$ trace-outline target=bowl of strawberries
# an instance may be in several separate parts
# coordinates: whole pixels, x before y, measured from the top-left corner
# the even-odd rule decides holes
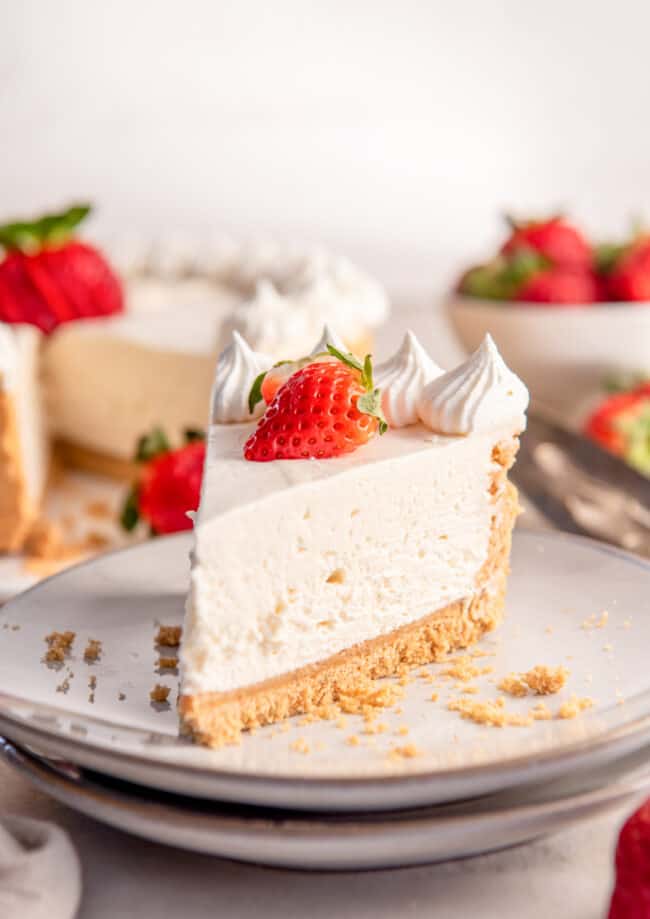
[[[564,413],[573,413],[601,387],[604,379],[620,372],[650,372],[650,233],[638,231],[622,242],[595,244],[580,229],[561,215],[542,220],[510,221],[507,237],[493,259],[464,271],[448,304],[451,322],[463,346],[472,352],[488,331],[494,336],[507,363],[526,381],[534,398]]]

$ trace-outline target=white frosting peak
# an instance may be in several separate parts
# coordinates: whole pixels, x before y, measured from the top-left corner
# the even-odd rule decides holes
[[[419,342],[413,332],[407,331],[397,352],[387,361],[377,366],[375,373],[375,382],[382,392],[382,405],[385,416],[391,427],[403,427],[418,422],[418,401],[426,384],[443,373]]]
[[[249,412],[248,399],[253,382],[260,373],[269,369],[273,362],[272,358],[253,351],[237,331],[233,331],[231,344],[226,347],[218,358],[211,399],[211,423],[216,424],[236,423],[249,421],[261,414],[265,407],[263,402],[258,403],[253,413]]]
[[[10,327],[4,323],[0,323],[0,390],[4,389],[9,390],[15,389],[18,370],[18,357],[16,343],[14,333]]]
[[[526,425],[525,413],[529,400],[529,393],[523,382],[507,367],[489,333],[479,347],[465,362],[453,370],[439,376],[425,387],[418,402],[418,413],[421,420],[431,429],[439,433],[464,435],[510,426],[517,432],[524,430]]]
[[[327,346],[330,345],[342,352],[347,352],[348,348],[335,331],[326,323],[324,326],[320,339],[311,351],[309,356],[314,356],[327,351]]]

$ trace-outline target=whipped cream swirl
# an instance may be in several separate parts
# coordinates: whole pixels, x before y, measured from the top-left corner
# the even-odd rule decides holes
[[[479,347],[468,360],[453,370],[439,376],[425,387],[418,402],[418,413],[421,420],[432,430],[443,434],[462,435],[510,427],[517,433],[525,429],[529,394],[525,385],[505,364],[492,338],[488,333]]]
[[[231,344],[224,349],[218,359],[211,398],[211,424],[225,424],[249,421],[261,415],[265,407],[263,402],[259,402],[252,414],[249,409],[248,398],[253,382],[260,373],[269,369],[273,362],[272,358],[253,351],[237,331],[233,331]]]
[[[323,328],[323,331],[319,340],[311,351],[309,356],[315,356],[322,353],[327,352],[327,346],[329,345],[344,353],[349,349],[335,331],[326,323]]]
[[[258,281],[252,298],[236,307],[224,323],[225,335],[237,330],[248,341],[253,343],[255,348],[267,353],[284,358],[306,353],[311,343],[317,335],[322,325],[322,317],[315,317],[307,310],[302,308],[284,295],[269,281]],[[295,354],[285,354],[289,342]]]
[[[408,330],[397,352],[390,359],[375,368],[375,382],[382,392],[382,408],[389,425],[393,427],[403,427],[417,422],[419,418],[417,408],[419,399],[426,384],[443,373],[442,369],[435,363],[417,339],[413,332]]]

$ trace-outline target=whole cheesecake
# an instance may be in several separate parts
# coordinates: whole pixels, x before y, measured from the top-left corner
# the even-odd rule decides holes
[[[409,332],[394,358],[376,369],[376,386],[369,363],[342,352],[339,339],[327,330],[307,361],[268,371],[269,357],[256,353],[236,334],[217,365],[200,507],[196,519],[191,581],[181,648],[182,681],[179,704],[182,729],[204,745],[217,746],[238,741],[242,731],[334,702],[364,679],[390,675],[403,665],[421,665],[474,642],[498,623],[502,614],[508,569],[511,533],[518,507],[516,491],[507,478],[525,422],[528,395],[524,384],[507,368],[489,337],[467,362],[445,374]]]

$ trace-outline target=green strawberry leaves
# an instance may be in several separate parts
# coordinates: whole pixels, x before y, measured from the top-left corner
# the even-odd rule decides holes
[[[255,379],[251,388],[248,399],[248,406],[250,414],[252,415],[258,403],[263,401],[262,390],[262,385],[268,371],[262,371]]]
[[[137,486],[133,486],[129,491],[125,499],[120,516],[120,523],[123,529],[127,532],[132,532],[138,524],[140,517],[139,511],[138,490]]]
[[[328,353],[335,357],[347,366],[360,372],[362,384],[367,392],[357,399],[357,408],[363,413],[376,418],[379,422],[378,430],[380,435],[384,434],[388,429],[388,424],[383,414],[380,390],[374,386],[371,354],[366,355],[363,364],[350,352],[343,353],[328,343],[327,348]]]
[[[0,227],[0,244],[6,251],[17,250],[30,252],[39,249],[45,245],[59,245],[66,241],[81,222],[91,212],[91,206],[87,204],[77,204],[59,213],[46,215],[34,221],[13,221]]]
[[[162,453],[168,452],[171,448],[170,443],[164,431],[161,428],[157,427],[150,432],[139,439],[136,450],[135,460],[140,463],[145,463]]]

